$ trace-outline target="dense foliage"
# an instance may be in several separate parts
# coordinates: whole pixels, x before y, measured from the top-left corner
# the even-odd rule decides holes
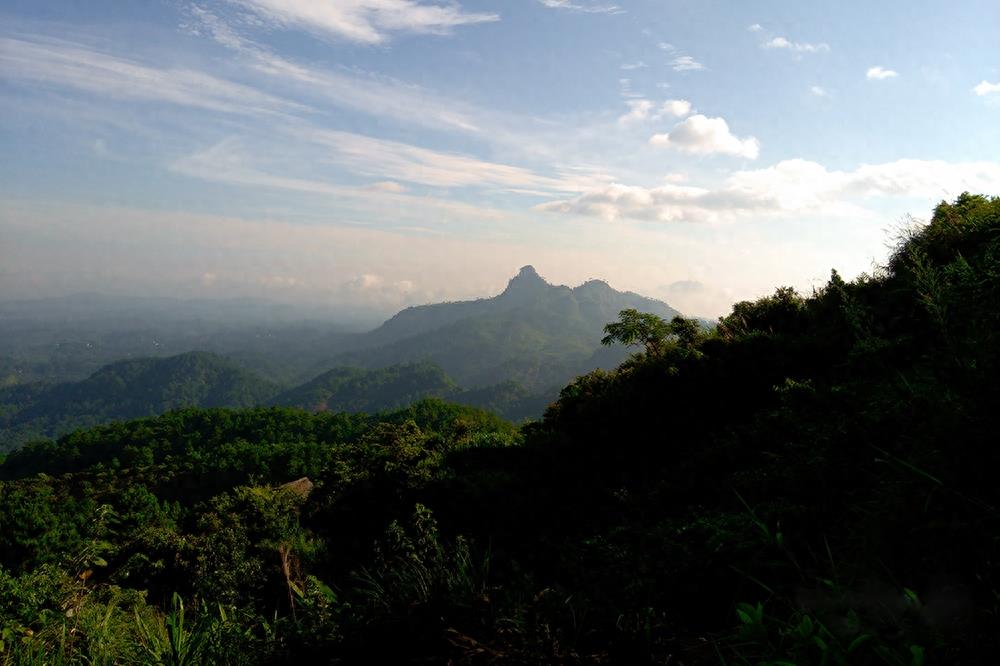
[[[183,407],[222,407],[285,406],[317,411],[376,413],[405,407],[429,396],[490,410],[515,422],[541,414],[557,393],[535,393],[512,381],[477,389],[461,389],[441,368],[430,363],[409,363],[375,369],[341,367],[325,372],[302,385],[285,390],[230,360],[211,353],[193,352],[172,357],[136,359],[109,364],[84,381],[53,384],[38,382],[0,387],[0,454],[35,439],[55,437],[83,427],[158,414]]]
[[[104,367],[83,381],[52,384],[41,383],[19,384],[0,389],[0,452],[36,437],[56,435],[77,428],[118,420],[158,414],[184,406],[224,407],[249,407],[262,403],[279,390],[276,385],[214,354],[191,352],[163,359],[148,358],[120,361]]]
[[[280,409],[192,410],[77,433],[16,451],[0,467],[0,625],[3,659],[12,662],[203,663],[317,662],[875,664],[992,663],[1000,650],[1000,585],[996,572],[1000,531],[997,434],[1000,426],[1000,200],[965,195],[937,207],[930,223],[903,238],[884,271],[847,283],[836,274],[808,298],[786,288],[755,302],[740,303],[709,333],[683,320],[657,322],[625,312],[607,328],[608,342],[637,342],[645,348],[615,370],[590,372],[568,385],[542,421],[516,429],[487,413],[430,399],[377,417]]]

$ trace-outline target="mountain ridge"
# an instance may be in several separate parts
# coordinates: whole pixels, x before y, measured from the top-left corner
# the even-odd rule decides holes
[[[669,319],[680,314],[666,303],[634,293],[614,290],[606,281],[591,279],[575,287],[552,284],[543,279],[532,265],[525,265],[508,283],[502,292],[492,297],[471,300],[430,304],[406,308],[325,362],[326,366],[349,365],[373,368],[408,362],[428,361],[438,365],[463,386],[478,388],[514,379],[533,390],[548,390],[560,386],[577,374],[601,367],[615,367],[628,353],[619,349],[603,366],[588,366],[589,360],[599,352],[603,327],[624,309],[634,308]]]

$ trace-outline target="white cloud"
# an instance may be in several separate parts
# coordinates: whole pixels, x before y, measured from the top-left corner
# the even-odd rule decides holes
[[[881,66],[873,66],[866,71],[866,78],[870,80],[883,80],[891,78],[898,77],[898,72],[890,69],[887,69]]]
[[[666,222],[719,221],[734,220],[756,215],[807,214],[827,216],[865,217],[871,214],[855,202],[876,198],[923,199],[928,203],[953,197],[964,191],[983,192],[1000,191],[1000,164],[993,162],[952,163],[941,161],[905,159],[887,163],[860,166],[852,171],[829,171],[822,164],[793,158],[762,169],[738,171],[730,175],[720,187],[714,189],[670,184],[649,188],[616,183],[595,188],[571,199],[549,202],[536,207],[542,211],[597,217],[605,220],[630,219]]]
[[[817,85],[810,86],[810,91],[814,96],[821,97],[825,98],[830,96],[830,92],[821,86]]]
[[[634,70],[649,67],[645,62],[641,60],[633,63],[625,63],[620,65],[620,69],[625,70]]]
[[[1000,93],[1000,82],[993,83],[983,80],[982,82],[976,85],[973,90],[977,96],[984,96],[992,94]]]
[[[568,200],[547,202],[536,207],[540,211],[595,217],[608,221],[623,219],[663,222],[683,222],[716,220],[723,213],[760,208],[765,208],[761,203],[735,195],[731,197],[724,197],[705,188],[670,183],[652,188],[648,188],[614,183],[590,191]]]
[[[321,2],[317,0],[231,0],[252,11],[262,18],[284,27],[297,28],[362,43],[375,44],[384,42],[392,32],[446,35],[453,27],[499,20],[499,15],[492,13],[465,13],[457,2],[437,3],[424,3],[417,0],[338,0],[334,2]]]
[[[627,125],[641,122],[648,119],[654,106],[652,101],[645,99],[625,101],[630,110],[618,118],[619,125]]]
[[[665,42],[659,42],[657,45],[658,48],[665,51],[672,52],[676,50],[672,44]]]
[[[688,115],[692,109],[691,103],[686,100],[668,100],[664,102],[657,108],[653,102],[647,99],[627,100],[629,111],[618,118],[618,124],[623,125],[634,124],[649,120],[657,120],[665,116],[680,117]]]
[[[787,50],[800,53],[812,53],[827,52],[831,49],[827,43],[817,43],[793,42],[784,37],[778,36],[763,43],[761,48],[768,49],[772,49]]]
[[[675,100],[668,100],[663,103],[661,107],[661,113],[680,118],[690,114],[692,110],[692,106],[689,101],[681,99],[677,99]]]
[[[222,79],[202,72],[181,68],[156,68],[94,50],[86,46],[65,41],[30,37],[22,38],[0,38],[0,70],[6,78],[72,88],[116,99],[165,102],[194,108],[237,114],[273,114],[307,111],[308,107],[272,96],[250,87]]]
[[[750,32],[759,32],[763,30],[763,26],[759,23],[755,23],[747,27]]]
[[[696,60],[691,56],[683,55],[677,57],[670,61],[670,65],[674,71],[699,71],[705,69],[705,65]]]
[[[613,14],[624,13],[623,9],[616,5],[590,2],[585,3],[575,2],[571,0],[538,0],[541,4],[547,7],[557,9],[564,9],[588,13],[594,13]]]
[[[710,118],[700,114],[696,114],[677,124],[669,133],[657,134],[650,138],[650,144],[674,149],[687,153],[707,155],[712,154],[725,154],[755,159],[759,156],[760,142],[754,137],[740,138],[732,134],[726,121],[722,117]]]

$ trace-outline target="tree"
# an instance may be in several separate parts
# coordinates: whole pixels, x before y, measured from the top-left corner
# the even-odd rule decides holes
[[[635,309],[626,309],[619,312],[619,321],[607,324],[604,329],[606,335],[602,340],[602,344],[608,346],[619,343],[629,346],[643,345],[648,356],[660,356],[664,350],[668,335],[672,333],[670,326],[667,322],[658,316],[648,313],[642,313]]]
[[[693,349],[701,334],[701,329],[697,321],[693,319],[689,319],[679,316],[675,316],[668,325],[669,332],[676,337],[679,344],[683,347],[689,349]]]

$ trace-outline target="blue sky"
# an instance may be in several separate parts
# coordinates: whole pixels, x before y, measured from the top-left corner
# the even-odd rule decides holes
[[[219,297],[252,295],[289,302],[375,305],[387,311],[410,304],[497,292],[521,264],[532,263],[551,281],[574,284],[592,277],[669,301],[690,314],[718,316],[733,302],[788,284],[807,290],[836,268],[849,277],[873,269],[908,216],[925,217],[936,202],[968,190],[1000,194],[1000,5],[994,1],[843,3],[541,0],[234,0],[101,2],[7,0],[0,8],[0,280],[5,296],[21,298],[89,291]]]

